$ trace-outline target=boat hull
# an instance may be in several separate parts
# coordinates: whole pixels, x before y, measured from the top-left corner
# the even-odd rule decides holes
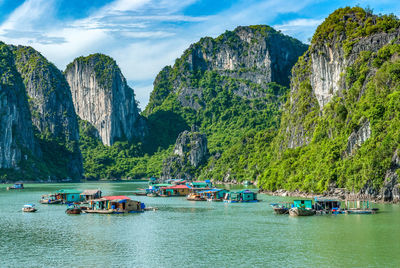
[[[82,212],[82,210],[80,209],[67,209],[66,212],[66,214],[76,214],[74,215],[78,214],[81,214]]]
[[[40,200],[39,203],[44,204],[61,204],[61,200]]]
[[[30,213],[35,212],[38,210],[35,208],[22,208],[22,211],[25,212],[32,212]]]
[[[294,217],[301,216],[313,216],[315,213],[315,211],[311,209],[304,209],[296,207],[295,208],[291,208],[289,211],[289,215],[292,216],[296,216]]]
[[[273,208],[273,209],[276,215],[277,214],[287,214],[289,213],[289,209],[287,208]]]

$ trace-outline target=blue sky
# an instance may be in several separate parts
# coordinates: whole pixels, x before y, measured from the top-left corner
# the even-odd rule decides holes
[[[232,30],[240,25],[267,24],[305,42],[311,37],[316,28],[331,12],[340,7],[357,5],[372,8],[375,13],[393,13],[400,16],[400,1],[387,0],[373,1],[333,1],[287,0],[283,1],[263,0],[113,0],[0,0],[0,40],[12,44],[30,45],[39,51],[62,70],[76,57],[98,52],[110,55],[116,60],[129,83],[133,88],[142,108],[147,104],[155,76],[166,65],[171,65],[190,44],[205,36],[215,37],[227,30]]]

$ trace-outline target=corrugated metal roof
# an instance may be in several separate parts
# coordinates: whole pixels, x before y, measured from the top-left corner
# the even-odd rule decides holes
[[[83,195],[94,195],[98,193],[98,192],[102,192],[101,191],[97,189],[98,190],[85,190],[80,194]]]

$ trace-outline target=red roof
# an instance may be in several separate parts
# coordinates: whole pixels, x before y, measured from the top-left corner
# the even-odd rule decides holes
[[[102,198],[109,200],[124,199],[130,199],[129,197],[125,196],[105,196]]]
[[[184,185],[175,185],[177,186],[165,187],[165,189],[188,189],[188,186]]]

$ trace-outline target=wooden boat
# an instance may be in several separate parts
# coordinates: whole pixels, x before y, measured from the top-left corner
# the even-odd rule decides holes
[[[159,195],[155,192],[151,192],[146,194],[148,195],[146,196],[151,197],[156,197]]]
[[[145,192],[134,192],[133,194],[137,196],[144,196],[149,195]]]
[[[313,216],[315,213],[316,212],[312,209],[302,208],[298,207],[294,207],[294,208],[289,209],[289,215],[292,216]]]
[[[13,186],[9,187],[7,187],[7,190],[19,190],[24,189],[24,187],[23,183],[15,183]]]
[[[65,212],[65,213],[70,214],[81,214],[82,210],[80,207],[81,206],[75,205],[69,205],[66,211]]]
[[[38,210],[36,209],[34,204],[26,204],[22,209],[23,212],[35,212]]]
[[[206,201],[206,199],[199,194],[197,193],[192,193],[188,195],[186,199],[190,201]]]
[[[270,204],[273,209],[276,215],[277,214],[288,214],[289,212],[290,206],[293,204],[289,202],[280,202],[278,203],[272,203]]]

